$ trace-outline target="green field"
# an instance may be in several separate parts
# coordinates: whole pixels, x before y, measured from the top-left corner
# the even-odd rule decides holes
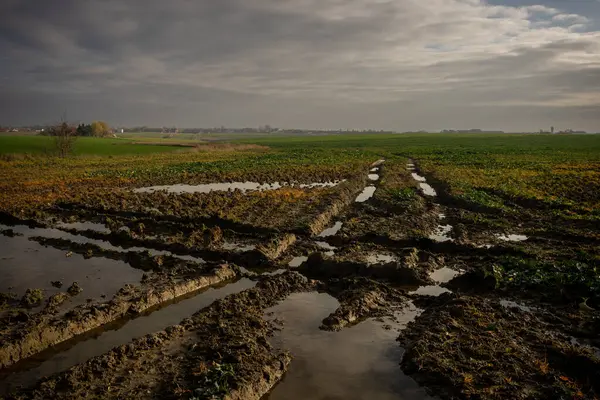
[[[182,149],[178,146],[156,146],[140,144],[135,144],[130,140],[102,138],[93,138],[83,137],[76,140],[72,154],[79,156],[85,155],[108,156],[114,156],[130,154],[148,154],[160,152],[167,152]],[[51,155],[54,153],[53,146],[53,138],[45,136],[10,136],[0,135],[0,154],[19,154],[42,155]]]

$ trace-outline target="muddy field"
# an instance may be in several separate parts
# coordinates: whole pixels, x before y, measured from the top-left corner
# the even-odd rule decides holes
[[[497,190],[482,200],[447,180],[442,164],[416,152],[364,154],[342,167],[300,168],[258,175],[231,174],[228,182],[195,176],[189,179],[156,179],[155,184],[75,189],[23,208],[5,207],[0,216],[0,328],[0,399],[85,398],[282,399],[593,399],[600,396],[600,224],[595,218],[592,197],[587,207],[554,208]],[[567,218],[569,209],[580,218]]]

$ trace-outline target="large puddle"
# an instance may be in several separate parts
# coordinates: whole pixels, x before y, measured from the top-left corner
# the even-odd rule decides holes
[[[0,376],[0,394],[19,386],[27,386],[33,384],[42,377],[63,371],[73,366],[105,353],[113,348],[127,343],[146,334],[160,331],[169,326],[176,325],[186,318],[215,301],[231,294],[240,292],[254,286],[255,282],[248,279],[242,279],[236,282],[220,287],[207,289],[184,296],[153,312],[148,312],[134,319],[115,322],[54,347],[17,364],[4,372]]]
[[[304,189],[306,188],[329,187],[334,187],[344,181],[337,181],[333,182],[320,182],[308,184],[297,184],[293,185],[288,183],[280,183],[278,182],[263,184],[256,182],[240,182],[218,183],[214,183],[195,185],[180,184],[145,187],[134,189],[134,193],[146,193],[160,191],[166,191],[170,193],[209,193],[215,191],[220,191],[241,190],[242,192],[253,191],[257,191],[276,190],[288,186]]]
[[[272,338],[272,343],[276,348],[289,350],[294,355],[290,367],[281,382],[263,399],[274,400],[289,400],[322,399],[332,400],[365,399],[391,400],[404,399],[428,399],[427,393],[411,379],[403,374],[399,365],[404,350],[396,342],[398,330],[404,327],[408,321],[414,318],[416,311],[406,313],[392,329],[384,329],[386,323],[368,320],[338,332],[319,331],[320,322],[338,307],[338,300],[328,295],[314,292],[292,294],[283,302],[267,311],[270,318],[275,318],[283,322],[283,329]]]
[[[83,304],[89,298],[111,297],[122,287],[126,284],[139,284],[143,271],[132,268],[126,262],[104,258],[95,258],[85,259],[82,255],[72,254],[67,257],[68,252],[50,247],[45,247],[23,236],[11,237],[0,236],[0,291],[7,292],[13,292],[20,296],[29,288],[38,288],[43,290],[46,297],[65,290],[74,282],[78,282],[84,292],[70,299],[71,305]],[[61,281],[64,286],[58,289],[52,285],[52,281]]]

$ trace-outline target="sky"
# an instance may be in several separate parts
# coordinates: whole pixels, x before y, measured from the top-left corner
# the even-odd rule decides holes
[[[400,131],[480,128],[513,131],[530,131],[567,128],[600,131],[600,0],[144,0],[0,0],[0,126],[56,122],[64,115],[74,123],[102,119],[114,126],[240,127],[265,125],[314,129],[382,129]]]

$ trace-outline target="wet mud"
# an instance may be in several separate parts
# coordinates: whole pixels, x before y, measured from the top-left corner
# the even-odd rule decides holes
[[[254,286],[255,282],[245,279],[239,281],[217,285],[176,298],[172,301],[160,304],[156,310],[150,309],[140,314],[127,316],[127,318],[112,322],[53,347],[0,372],[0,395],[5,394],[20,387],[27,387],[33,385],[37,380],[68,369],[76,365],[87,361],[93,357],[99,356],[115,347],[127,344],[131,341],[148,333],[161,331],[169,326],[174,325],[215,301],[231,294],[243,291]]]
[[[178,398],[189,399],[400,398],[418,399],[598,398],[599,371],[600,299],[597,270],[600,265],[598,228],[588,221],[569,221],[498,193],[487,193],[505,200],[502,210],[468,199],[415,160],[400,158],[375,163],[361,172],[303,181],[298,183],[342,181],[331,187],[300,186],[242,190],[183,193],[118,191],[83,193],[39,210],[28,221],[4,214],[0,245],[16,249],[4,259],[16,270],[21,261],[32,265],[31,281],[16,273],[1,291],[0,315],[6,323],[0,368],[20,362],[0,372],[4,387],[16,391],[7,398]],[[43,270],[38,257],[52,254],[58,269]],[[102,276],[90,275],[85,268],[98,266]],[[208,296],[197,290],[215,285]],[[84,290],[78,295],[74,281]]]
[[[529,399],[550,398],[595,398],[598,394],[600,378],[600,360],[590,351],[557,339],[550,327],[530,313],[515,307],[506,307],[496,301],[457,295],[429,308],[399,336],[400,343],[407,349],[402,362],[403,371],[428,388],[433,393],[444,399],[466,398],[525,398]]]
[[[294,294],[278,305],[267,310],[267,318],[280,322],[281,330],[275,333],[270,340],[274,347],[289,349],[294,357],[281,381],[264,399],[274,400],[285,399],[328,398],[363,399],[429,399],[424,390],[398,370],[398,363],[402,356],[402,350],[395,341],[398,330],[405,326],[405,321],[378,321],[371,319],[338,332],[323,331],[318,328],[321,320],[336,309],[339,304],[336,299],[326,294],[313,292]],[[413,314],[407,313],[403,318],[410,319]]]
[[[236,271],[227,265],[223,265],[207,271],[204,275],[200,275],[183,280],[179,283],[166,281],[162,282],[158,279],[151,284],[146,284],[144,288],[132,286],[126,286],[117,292],[111,301],[90,306],[80,306],[73,309],[63,316],[54,316],[53,312],[42,312],[31,316],[22,324],[13,324],[8,331],[3,334],[0,350],[0,367],[6,367],[43,350],[106,324],[125,317],[129,314],[138,314],[150,308],[199,289],[236,277]]]
[[[292,293],[310,290],[315,287],[298,274],[290,273],[266,278],[257,283],[256,287],[214,302],[207,308],[162,331],[145,336],[74,367],[63,373],[42,380],[34,387],[6,397],[40,399],[50,396],[54,398],[95,398],[99,396],[106,398],[181,398],[223,396],[232,399],[257,399],[264,395],[280,378],[289,365],[290,355],[284,351],[278,351],[269,344],[268,337],[274,328],[273,323],[263,318],[264,311]]]

